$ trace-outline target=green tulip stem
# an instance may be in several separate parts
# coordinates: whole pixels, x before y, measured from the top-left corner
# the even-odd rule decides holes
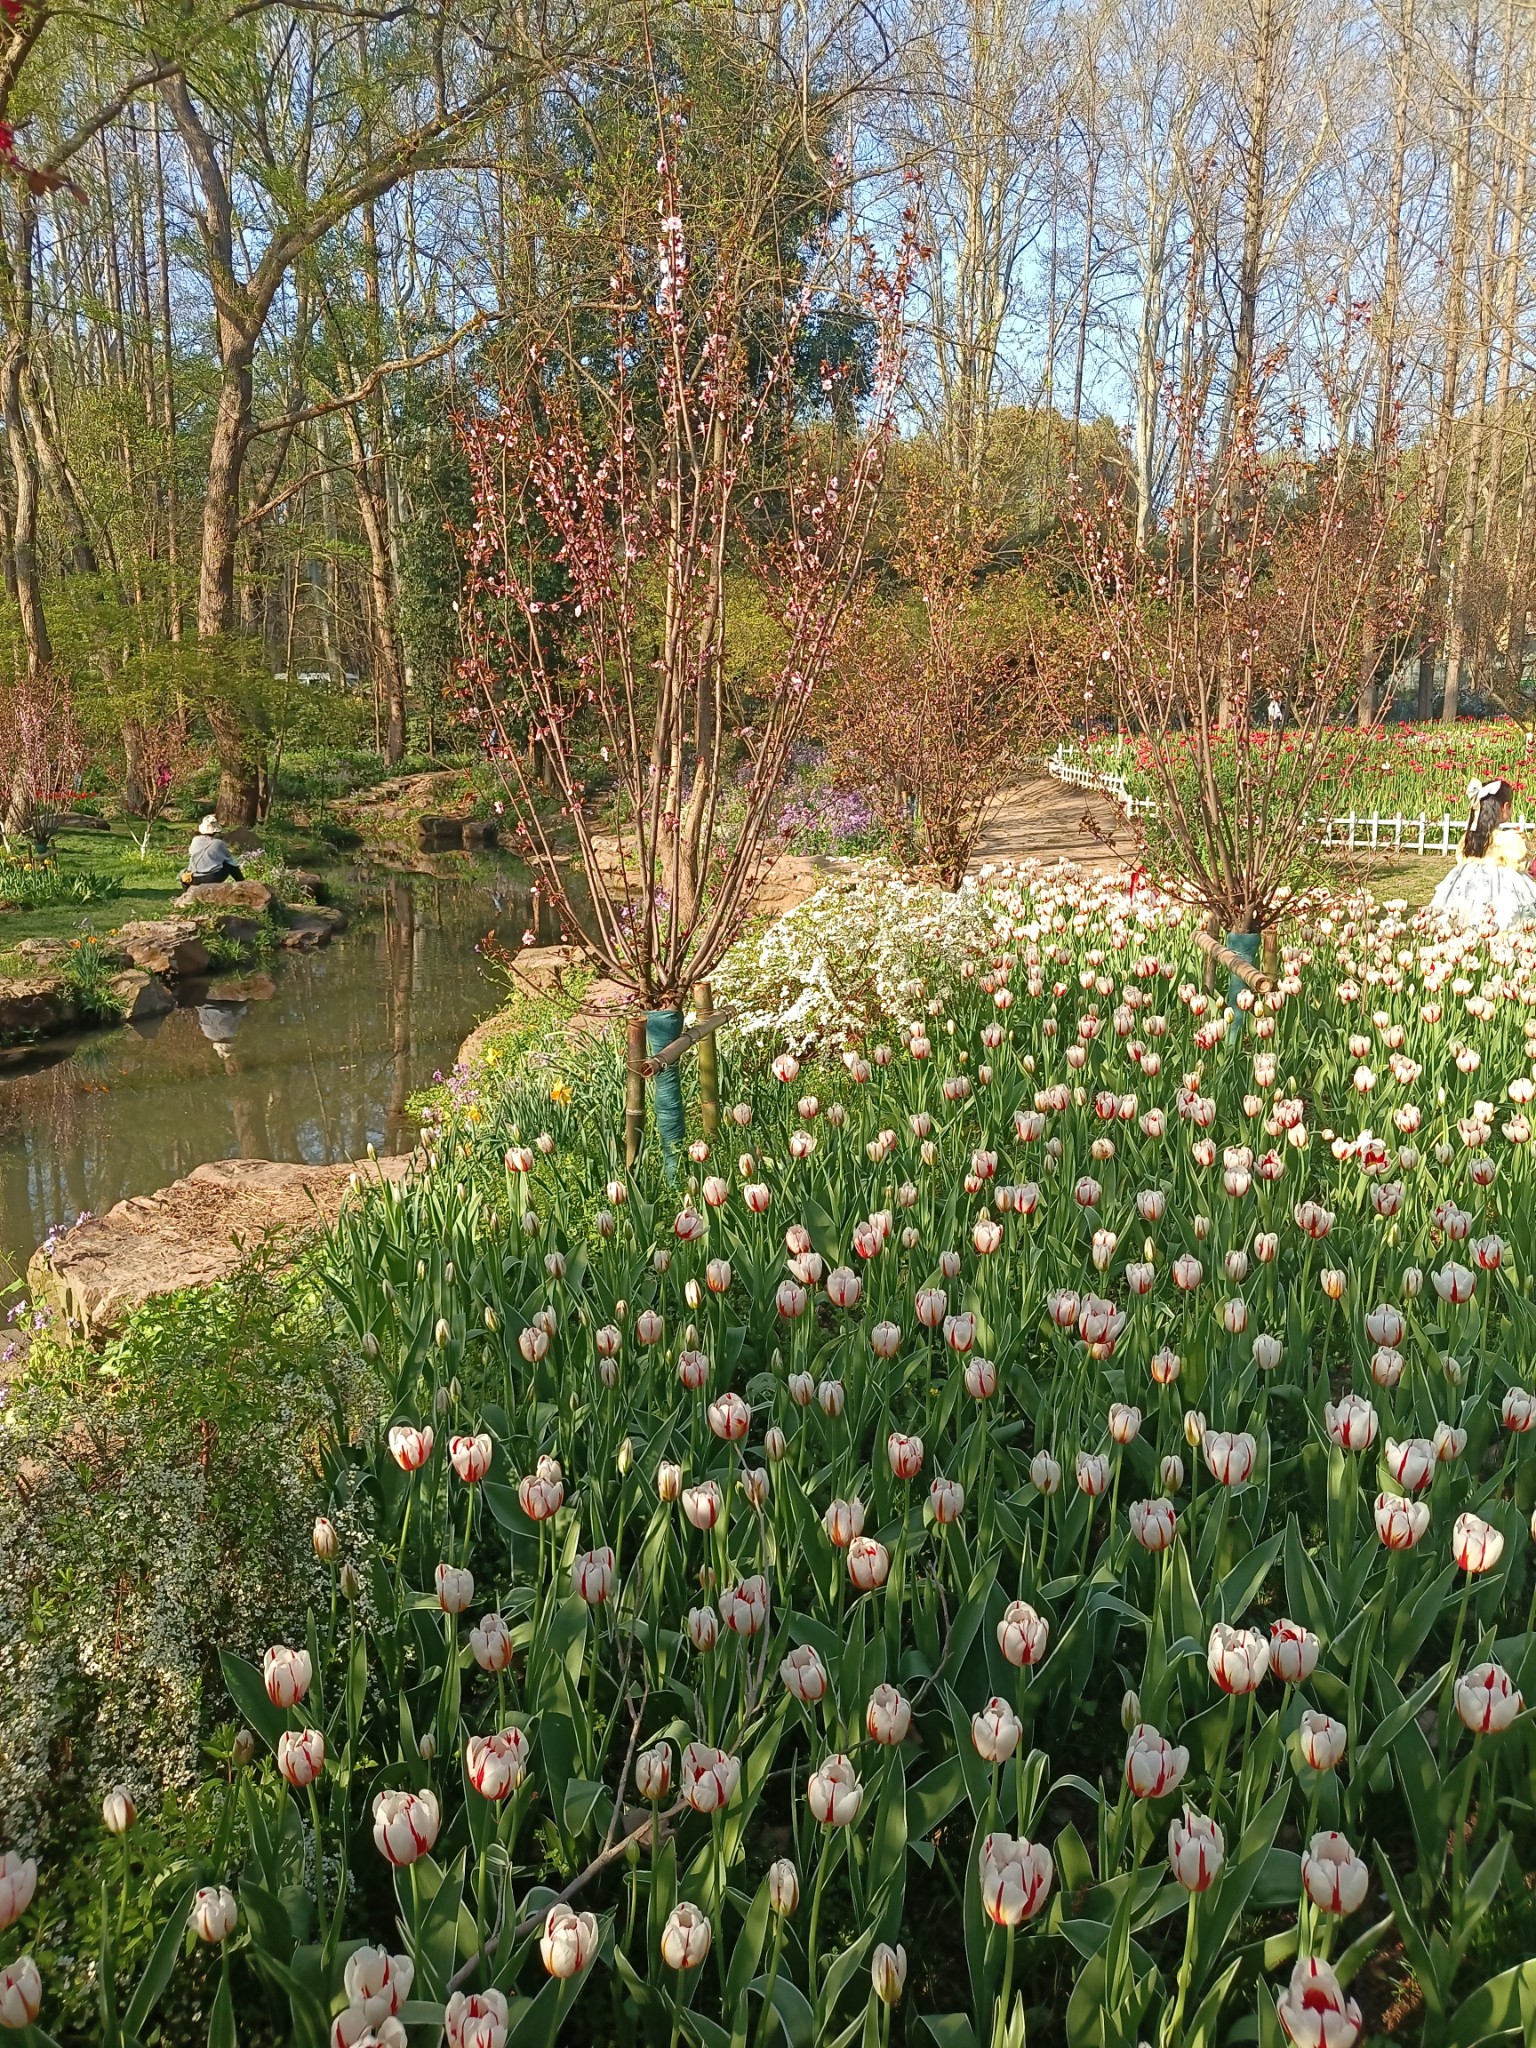
[[[1211,1818],[1216,1818],[1231,1745],[1236,1709],[1236,1694],[1228,1693],[1221,1741],[1212,1785],[1211,1800]]]
[[[773,1936],[763,1998],[763,2015],[759,2033],[759,2048],[765,2048],[765,2043],[776,2036],[777,2028],[773,2021],[775,1988],[781,1961],[785,1930],[785,1916],[775,1911]]]
[[[310,1809],[314,1842],[315,1872],[315,1892],[317,1929],[325,1930],[324,1884],[323,1877],[323,1833],[318,1798],[313,1780],[306,1789]]]
[[[1191,1889],[1188,1900],[1185,1943],[1178,1973],[1175,2004],[1164,2025],[1162,2038],[1165,2048],[1173,2048],[1178,2043],[1192,1978],[1196,1937],[1196,1919],[1199,1894]]]
[[[808,1978],[811,2005],[815,2008],[817,1991],[818,1961],[817,1940],[822,1894],[831,1858],[832,1844],[835,1838],[831,1828],[823,1825],[821,1851],[813,1884],[807,1948]]]
[[[1007,2037],[1008,2013],[1012,1997],[1016,1927],[1008,1925],[1004,1933],[1004,1965],[1002,1985],[994,2019],[993,2040],[997,2048],[1001,2048]]]
[[[1468,1572],[1464,1577],[1463,1591],[1458,1607],[1450,1659],[1438,1709],[1438,1733],[1439,1763],[1443,1771],[1449,1748],[1454,1692],[1458,1671],[1466,1617],[1474,1576]]]

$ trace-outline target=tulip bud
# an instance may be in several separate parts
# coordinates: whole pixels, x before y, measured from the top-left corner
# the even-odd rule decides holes
[[[103,1825],[108,1832],[115,1836],[123,1836],[133,1826],[136,1819],[136,1806],[127,1788],[120,1784],[111,1789],[103,1800],[101,1809]]]
[[[446,1319],[439,1318],[436,1323],[434,1331],[435,1342],[439,1348],[445,1348],[450,1343],[452,1334],[450,1326]]]
[[[321,1561],[330,1562],[336,1558],[339,1548],[339,1539],[334,1525],[326,1517],[316,1517],[313,1528],[312,1539],[315,1556]]]
[[[1142,1720],[1140,1695],[1133,1689],[1127,1689],[1123,1696],[1120,1714],[1123,1729],[1129,1734]]]
[[[248,1729],[243,1727],[236,1731],[231,1743],[231,1760],[234,1765],[241,1768],[248,1766],[255,1756],[256,1744],[254,1734]]]
[[[907,1971],[907,1958],[904,1946],[898,1944],[894,1947],[881,1942],[874,1951],[871,1964],[872,1985],[876,1998],[889,2007],[899,2003],[903,1994]]]
[[[800,1882],[795,1864],[789,1858],[780,1858],[771,1865],[767,1876],[769,1903],[772,1911],[781,1918],[791,1917],[797,1909],[800,1897]]]
[[[626,1436],[620,1444],[616,1461],[620,1476],[627,1476],[632,1466],[633,1458],[633,1447],[631,1438]]]
[[[343,1563],[338,1579],[339,1588],[343,1597],[350,1601],[355,1600],[362,1590],[362,1581],[356,1569],[350,1562]]]

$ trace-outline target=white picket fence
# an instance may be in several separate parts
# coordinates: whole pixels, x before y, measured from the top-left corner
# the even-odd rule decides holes
[[[1068,785],[1108,794],[1127,817],[1150,814],[1156,810],[1155,800],[1133,796],[1123,776],[1115,772],[1094,770],[1072,760],[1059,745],[1046,767],[1051,777]]]
[[[1342,850],[1390,852],[1449,859],[1458,851],[1466,824],[1465,815],[1407,816],[1370,811],[1350,813],[1317,821],[1325,846]],[[1157,805],[1151,798],[1133,796],[1124,777],[1115,771],[1092,770],[1059,747],[1046,766],[1052,778],[1071,786],[1094,790],[1109,796],[1129,819],[1155,812]],[[1517,830],[1529,837],[1536,829],[1536,821],[1523,817],[1512,820]]]

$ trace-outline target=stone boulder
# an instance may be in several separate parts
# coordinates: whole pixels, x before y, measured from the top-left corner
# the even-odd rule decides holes
[[[280,935],[279,943],[284,950],[308,952],[329,944],[334,927],[324,919],[305,912],[295,912],[290,915],[287,926]]]
[[[450,815],[424,814],[417,819],[418,845],[425,851],[437,851],[463,847],[464,819]]]
[[[79,950],[78,942],[56,937],[35,937],[22,940],[12,949],[28,970],[53,971],[61,969],[70,956]],[[127,966],[129,957],[115,944],[99,939],[95,942],[98,959],[106,966]]]
[[[400,1181],[411,1168],[412,1157],[398,1154],[358,1165],[311,1166],[250,1159],[226,1160],[198,1166],[188,1177],[152,1195],[128,1198],[103,1216],[81,1224],[56,1239],[49,1254],[35,1254],[27,1274],[32,1293],[59,1308],[79,1335],[96,1336],[120,1324],[132,1310],[154,1296],[228,1279],[261,1243],[292,1251],[305,1236],[332,1223],[360,1183],[371,1180]]]
[[[513,958],[512,973],[519,986],[531,992],[545,993],[561,989],[568,974],[581,971],[590,964],[581,948],[573,945],[557,944],[522,948]]]
[[[121,926],[115,935],[117,946],[134,966],[153,974],[177,977],[201,975],[209,968],[210,956],[195,922],[187,918],[136,922]]]
[[[40,972],[30,975],[0,978],[0,1041],[51,1035],[67,1029],[78,1021],[78,1008],[75,997],[63,975],[57,972]]]
[[[207,1000],[216,1003],[241,1003],[272,1000],[276,993],[276,984],[269,974],[258,972],[219,979],[211,983],[207,991]]]
[[[257,880],[191,885],[176,900],[176,908],[205,914],[215,912],[242,912],[260,917],[267,913],[274,901],[272,890]]]
[[[131,968],[112,978],[108,986],[122,1008],[123,1022],[138,1023],[164,1015],[175,1008],[174,998],[158,978],[140,969]]]

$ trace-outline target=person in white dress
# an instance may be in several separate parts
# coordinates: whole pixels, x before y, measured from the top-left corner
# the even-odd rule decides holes
[[[1496,779],[1469,783],[1470,812],[1455,866],[1435,890],[1430,907],[1467,929],[1491,927],[1501,930],[1536,920],[1536,883],[1527,871],[1529,853],[1525,839],[1510,821],[1514,792],[1507,781]]]

